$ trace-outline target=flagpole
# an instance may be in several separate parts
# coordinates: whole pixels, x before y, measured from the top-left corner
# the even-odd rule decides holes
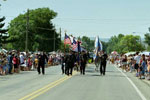
[[[78,54],[78,65],[80,65],[80,59],[79,48],[79,39],[77,42]]]
[[[66,55],[66,51],[65,53],[66,49],[66,44],[64,43],[64,56]],[[66,34],[66,30],[65,29],[65,34],[64,41],[65,41]]]

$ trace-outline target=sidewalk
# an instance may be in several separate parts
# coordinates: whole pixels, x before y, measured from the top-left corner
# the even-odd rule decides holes
[[[145,82],[144,83],[150,86],[150,80],[144,79],[139,80],[141,79],[138,80]],[[137,74],[134,72],[130,73],[135,77],[138,79],[139,78],[133,75]],[[116,66],[119,68],[117,65]],[[129,73],[129,72],[128,71],[128,73]]]
[[[142,80],[142,81],[150,86],[150,80],[147,80],[146,79]]]
[[[141,81],[142,81],[150,86],[150,80],[148,80],[145,78],[146,79],[141,79]],[[137,73],[133,72],[131,74],[135,75]],[[137,78],[139,77],[134,76]],[[140,80],[140,79],[139,78],[139,80]]]

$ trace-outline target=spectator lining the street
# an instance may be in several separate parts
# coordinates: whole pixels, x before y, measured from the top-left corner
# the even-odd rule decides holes
[[[144,76],[145,74],[146,62],[145,55],[142,55],[141,61],[140,62],[139,71],[139,75],[140,79],[144,79],[146,77]]]
[[[14,72],[19,73],[19,61],[17,56],[16,54],[13,58],[14,70]]]

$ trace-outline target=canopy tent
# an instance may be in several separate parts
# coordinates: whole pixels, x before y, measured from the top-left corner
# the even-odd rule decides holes
[[[112,55],[117,55],[119,54],[115,51],[111,52]]]
[[[5,49],[0,49],[0,53],[2,53],[6,54],[8,51]]]
[[[150,54],[150,52],[146,51],[142,52],[140,52],[139,55],[143,55],[143,54],[147,56],[149,56]]]
[[[137,52],[129,52],[124,54],[127,56],[132,55],[136,53]]]
[[[57,52],[53,51],[51,52],[48,53],[50,54],[57,54]]]

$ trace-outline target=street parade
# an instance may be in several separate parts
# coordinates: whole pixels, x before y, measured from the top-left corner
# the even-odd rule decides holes
[[[149,0],[73,0],[0,0],[0,100],[150,100],[150,25]]]

